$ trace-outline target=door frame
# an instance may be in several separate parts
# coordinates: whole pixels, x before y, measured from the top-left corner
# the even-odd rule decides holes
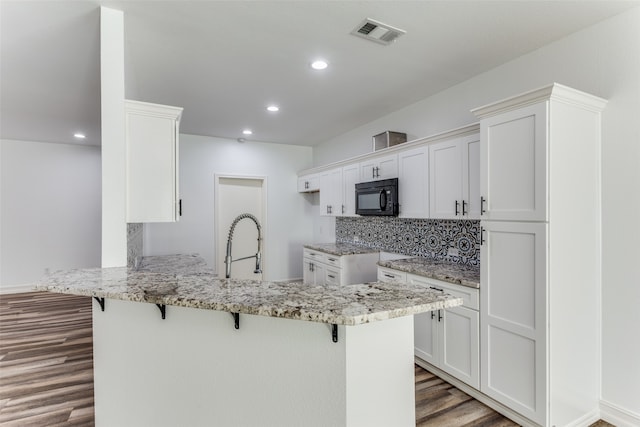
[[[262,280],[266,280],[267,270],[267,265],[266,246],[268,231],[266,226],[267,222],[267,186],[268,182],[266,176],[252,175],[224,174],[220,173],[214,173],[214,260],[215,271],[218,278],[222,278],[218,264],[218,258],[220,247],[218,239],[218,229],[219,225],[218,220],[220,212],[219,193],[220,180],[225,179],[254,180],[262,181],[262,216],[261,220],[262,254]]]

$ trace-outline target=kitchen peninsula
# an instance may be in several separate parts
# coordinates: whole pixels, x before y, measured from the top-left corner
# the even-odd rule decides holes
[[[93,318],[96,426],[155,425],[252,425],[415,426],[413,364],[413,314],[460,305],[463,300],[423,287],[407,284],[377,282],[342,286],[313,286],[294,283],[219,279],[194,256],[146,257],[137,269],[121,267],[57,272],[45,278],[38,286],[39,290],[95,297]]]

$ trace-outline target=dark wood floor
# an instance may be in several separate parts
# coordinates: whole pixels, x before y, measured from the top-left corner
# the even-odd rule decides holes
[[[27,293],[0,296],[0,427],[25,426],[94,426],[91,298],[49,293]],[[415,370],[416,398],[416,426],[479,427],[500,427],[517,425],[424,369],[416,365]],[[598,427],[611,426],[596,423]]]
[[[0,296],[0,425],[4,427],[15,426],[88,426],[94,424],[93,399],[93,368],[91,302],[90,298],[47,293],[24,293]]]

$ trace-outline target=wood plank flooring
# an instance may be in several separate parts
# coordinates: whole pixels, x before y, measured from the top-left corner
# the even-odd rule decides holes
[[[0,295],[0,427],[72,426],[94,426],[91,298],[48,293],[24,293],[9,295]],[[518,425],[417,365],[415,371],[416,401],[416,425],[434,427],[506,427]],[[591,427],[613,427],[601,421]]]
[[[93,369],[91,298],[48,293],[24,293],[0,296],[0,425],[4,427],[17,426],[89,426],[94,424],[93,399]]]

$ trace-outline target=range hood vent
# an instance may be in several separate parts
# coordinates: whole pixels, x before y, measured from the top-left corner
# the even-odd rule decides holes
[[[351,34],[382,44],[387,45],[396,40],[400,36],[406,34],[406,31],[388,25],[369,18],[367,18],[356,27],[351,33]]]

